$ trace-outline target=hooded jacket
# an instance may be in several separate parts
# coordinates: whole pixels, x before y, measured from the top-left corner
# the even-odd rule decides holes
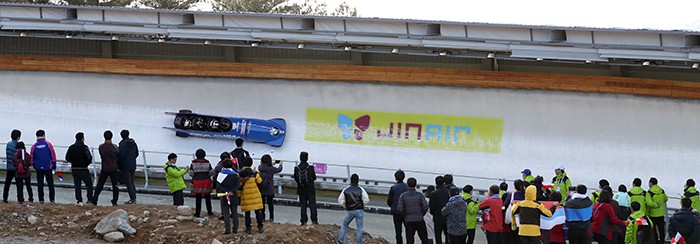
[[[643,211],[636,211],[631,214],[629,218],[630,224],[626,228],[625,239],[625,243],[640,244],[650,244],[655,243],[655,239],[652,234],[650,237],[651,238],[641,239],[638,238],[638,233],[640,226],[638,222],[643,222],[649,225],[643,227],[653,229],[653,223],[645,214]],[[649,231],[653,233],[653,230]]]
[[[33,167],[37,170],[49,170],[56,169],[56,162],[57,160],[55,151],[51,143],[44,138],[41,137],[37,139],[36,143],[32,145],[30,153],[32,159],[32,163]]]
[[[138,147],[136,143],[133,139],[129,138],[122,140],[119,144],[119,153],[118,160],[119,170],[128,171],[132,171],[136,169],[136,159],[139,155]]]
[[[658,207],[654,202],[652,199],[651,195],[649,194],[640,187],[636,186],[634,186],[628,192],[629,197],[630,195],[631,202],[637,202],[641,205],[640,212],[645,213],[647,213],[649,207]]]
[[[528,186],[526,189],[525,200],[519,202],[512,207],[512,211],[513,217],[512,222],[515,223],[515,215],[519,215],[519,221],[520,225],[518,234],[521,236],[532,237],[536,237],[541,236],[540,227],[540,216],[544,215],[548,217],[552,217],[552,212],[543,205],[535,201],[537,190],[535,186]]]
[[[448,200],[447,204],[442,208],[439,214],[446,219],[447,228],[447,232],[449,235],[460,236],[467,234],[467,230],[468,229],[464,228],[467,224],[466,218],[467,214],[467,204],[461,196],[454,196]]]
[[[256,171],[249,167],[244,167],[240,169],[239,175],[242,179],[240,184],[243,184],[243,189],[241,190],[239,195],[241,199],[241,211],[245,212],[263,209],[263,204],[261,195],[258,186],[258,184],[262,183],[262,179],[260,176],[259,172]]]
[[[13,158],[16,152],[16,144],[19,142],[16,140],[12,140],[7,143],[6,148],[6,158],[7,162],[6,166],[7,166],[6,170],[9,171],[15,171],[16,169],[13,163]]]
[[[593,204],[591,200],[586,196],[582,194],[575,193],[570,200],[566,201],[564,207],[566,218],[566,224],[569,229],[588,229],[591,224],[591,220],[593,212]]]
[[[467,229],[469,230],[476,229],[477,221],[477,217],[476,215],[479,209],[479,204],[476,202],[472,200],[472,196],[468,193],[462,192],[461,196],[467,203],[466,224]]]
[[[691,204],[693,210],[700,211],[700,194],[695,187],[687,187],[689,188],[685,189],[683,196],[683,198],[687,198],[691,199],[692,205]]]
[[[612,240],[613,225],[624,225],[624,222],[618,219],[613,206],[609,203],[604,203],[600,202],[595,205],[592,225],[593,233],[596,233],[605,236],[608,240]]]
[[[688,209],[681,209],[676,211],[670,219],[668,230],[669,237],[674,237],[676,233],[680,233],[686,241],[686,243],[693,244],[700,243],[700,222],[699,218],[692,210]]]
[[[30,168],[32,161],[31,162],[31,157],[29,153],[27,153],[25,149],[17,149],[16,152],[13,157],[12,161],[14,165],[13,165],[15,168],[19,166],[19,164],[22,164],[25,170],[26,171],[22,174],[21,175],[18,171],[16,174],[16,178],[19,179],[31,178],[31,172]]]
[[[562,196],[566,196],[567,194],[568,189],[572,186],[572,184],[569,178],[566,173],[567,172],[562,172],[562,174],[557,176],[553,177],[552,182],[553,186],[552,190],[560,192]],[[566,201],[563,197],[560,203],[562,204]]]
[[[666,202],[668,201],[668,197],[665,193],[664,190],[657,185],[653,185],[649,190],[648,193],[656,207],[650,207],[648,210],[648,215],[651,217],[662,217],[666,215]]]
[[[70,146],[67,151],[65,157],[66,161],[70,163],[72,169],[86,169],[92,162],[92,155],[88,146],[83,143],[85,142],[79,141],[75,141],[77,142]]]
[[[187,168],[182,168],[182,169],[175,165],[170,165],[167,161],[164,167],[164,170],[166,174],[166,181],[169,187],[171,193],[187,188],[186,184],[183,177],[187,172]]]

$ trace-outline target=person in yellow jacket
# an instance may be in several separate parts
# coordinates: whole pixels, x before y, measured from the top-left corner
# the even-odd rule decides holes
[[[520,244],[541,244],[540,236],[541,238],[540,225],[540,216],[543,215],[548,217],[552,217],[552,211],[536,201],[537,190],[535,186],[527,186],[525,193],[525,200],[519,202],[512,207],[512,212],[513,216],[512,223],[516,222],[515,216],[517,215],[519,220],[519,230],[518,234],[520,237]],[[552,206],[555,208],[559,205],[556,203]]]
[[[624,244],[655,244],[656,242],[653,231],[653,222],[649,220],[644,211],[641,211],[641,207],[642,205],[638,202],[631,202],[631,208],[633,211],[628,220],[630,224],[626,226],[626,230]]]
[[[688,198],[691,200],[692,204],[692,209],[698,211],[700,211],[700,194],[698,191],[695,187],[696,182],[692,179],[688,179],[684,187],[684,193],[682,197],[683,198]]]
[[[654,224],[654,229],[656,233],[657,243],[665,243],[665,237],[666,232],[665,227],[666,225],[665,220],[665,216],[667,216],[666,209],[666,204],[668,200],[668,196],[667,196],[662,188],[658,186],[658,180],[652,176],[649,181],[649,190],[647,191],[651,198],[653,203],[657,206],[648,208],[647,214],[650,218]]]
[[[253,160],[249,157],[245,157],[241,165],[242,167],[238,174],[241,179],[241,190],[238,195],[241,197],[241,211],[245,213],[245,224],[246,228],[245,233],[250,234],[251,232],[251,210],[255,213],[256,220],[259,233],[263,233],[263,206],[262,197],[257,184],[262,184],[262,179],[259,173],[252,168]]]

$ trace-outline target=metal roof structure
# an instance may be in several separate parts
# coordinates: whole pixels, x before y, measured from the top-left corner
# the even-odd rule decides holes
[[[182,44],[258,48],[293,49],[387,54],[482,59],[513,61],[544,61],[548,62],[667,68],[674,69],[699,69],[700,63],[700,32],[672,30],[643,30],[514,25],[414,20],[269,14],[181,11],[104,7],[0,3],[0,36],[27,38],[52,38],[105,41]]]

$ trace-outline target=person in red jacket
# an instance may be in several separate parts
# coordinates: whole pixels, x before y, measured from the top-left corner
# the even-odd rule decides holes
[[[496,185],[492,185],[489,189],[488,196],[490,197],[479,204],[479,209],[483,211],[484,221],[482,228],[486,234],[488,244],[497,244],[501,242],[501,235],[503,224],[503,217],[502,212],[503,202],[499,196],[500,187]]]
[[[593,218],[592,227],[595,239],[597,243],[602,244],[608,244],[612,242],[613,225],[620,225],[625,226],[630,223],[627,221],[619,220],[615,214],[615,211],[613,207],[610,203],[612,199],[612,193],[607,191],[602,191],[598,199],[598,203],[596,203],[593,209]]]

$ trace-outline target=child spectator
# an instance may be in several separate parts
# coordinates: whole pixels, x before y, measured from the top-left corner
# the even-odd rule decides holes
[[[222,168],[216,177],[217,187],[217,195],[220,199],[221,211],[225,225],[225,230],[224,234],[231,234],[231,218],[233,221],[233,233],[237,233],[239,224],[237,210],[238,201],[237,192],[240,186],[239,178],[236,172],[233,168],[234,167],[231,159],[225,159],[222,164]]]
[[[26,152],[26,147],[24,143],[20,141],[16,143],[15,148],[16,148],[15,153],[13,157],[13,165],[16,170],[16,180],[18,199],[19,204],[24,204],[23,187],[25,184],[27,188],[29,204],[31,205],[33,202],[33,192],[31,186],[31,173],[30,169],[32,162],[30,154]]]
[[[189,175],[192,176],[192,193],[195,194],[196,200],[196,204],[195,217],[200,217],[201,209],[201,201],[204,197],[208,215],[213,215],[211,201],[212,183],[212,179],[210,178],[212,169],[210,162],[205,159],[207,153],[202,149],[198,149],[195,154],[196,159],[193,160],[189,168]]]
[[[254,211],[257,223],[258,231],[259,233],[263,233],[263,207],[262,198],[257,184],[262,184],[262,179],[260,175],[256,170],[252,169],[253,160],[249,157],[246,157],[241,164],[241,168],[239,172],[241,179],[242,189],[239,195],[241,199],[241,211],[245,213],[246,234],[251,234],[251,211]]]
[[[644,211],[641,211],[642,205],[638,202],[631,202],[631,207],[633,211],[628,220],[630,224],[626,228],[625,244],[654,244],[656,240],[653,229],[653,224],[651,220],[646,215]]]
[[[187,168],[180,169],[176,164],[177,160],[177,156],[175,153],[171,153],[167,156],[168,160],[165,165],[164,170],[166,174],[166,181],[169,187],[170,191],[173,196],[173,205],[178,206],[184,205],[184,196],[183,192],[186,187],[183,176],[188,172]]]

